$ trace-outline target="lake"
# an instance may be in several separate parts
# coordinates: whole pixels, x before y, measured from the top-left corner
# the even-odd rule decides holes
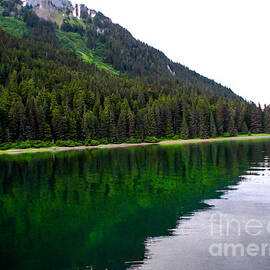
[[[12,155],[0,156],[0,269],[41,270],[81,269],[106,270],[140,269],[144,270],[251,269],[270,269],[270,140],[258,140],[256,141],[238,141],[182,145],[168,145],[110,149],[96,149],[81,151]]]

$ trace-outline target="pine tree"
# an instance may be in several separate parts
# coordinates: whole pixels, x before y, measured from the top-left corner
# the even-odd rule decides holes
[[[74,114],[72,113],[68,119],[68,133],[67,138],[70,140],[76,141],[77,139],[76,122],[76,120]]]
[[[234,116],[233,113],[231,113],[229,118],[228,129],[229,135],[232,137],[237,135],[237,130],[235,124]]]
[[[145,127],[145,109],[142,109],[138,110],[138,111],[136,115],[136,137],[140,139],[143,139],[148,136],[146,136]]]
[[[41,104],[37,109],[37,130],[38,138],[42,140],[45,139],[45,130],[46,124],[48,125],[48,122],[47,124],[46,122],[46,118],[43,106]]]
[[[204,99],[201,98],[199,101],[198,107],[199,117],[199,137],[204,139],[209,138],[209,131],[210,127],[209,118],[208,107]]]
[[[181,130],[182,122],[182,105],[180,101],[178,100],[176,100],[175,110],[175,114],[174,119],[175,119],[174,128],[174,133],[176,134],[180,134]]]
[[[245,121],[243,121],[241,129],[241,133],[244,134],[248,134],[248,129],[247,125]]]
[[[128,112],[128,126],[129,134],[128,132],[129,138],[134,138],[135,136],[135,117],[132,111],[130,109]]]
[[[162,137],[162,123],[161,119],[160,110],[159,106],[156,104],[153,111],[154,111],[154,115],[156,126],[156,134],[155,136],[159,138]]]
[[[28,120],[26,120],[25,133],[25,139],[28,140],[32,140],[36,138],[33,138],[33,133],[30,125]]]
[[[192,106],[190,120],[190,124],[191,136],[192,138],[196,138],[199,137],[199,115],[197,111],[196,106],[193,104]]]
[[[142,115],[144,116],[142,118],[144,130],[143,134],[144,132],[144,137],[152,136],[151,135],[152,131],[150,127],[151,123],[150,124],[151,119],[150,121],[149,111],[148,108],[145,108],[141,111],[143,111]]]
[[[166,138],[172,138],[174,135],[173,127],[172,123],[172,119],[170,110],[168,109],[166,113],[167,118],[166,120],[167,124],[166,131]]]
[[[12,140],[18,140],[23,141],[25,138],[25,131],[26,123],[25,110],[24,106],[21,100],[14,100],[14,101],[11,106],[11,108],[9,114],[10,119],[9,124],[9,129],[10,135]]]
[[[36,120],[37,116],[35,103],[34,99],[30,96],[28,96],[26,103],[26,111],[27,119],[26,138],[32,140],[34,140],[36,137],[37,139],[37,122]]]
[[[155,118],[155,114],[153,108],[149,106],[148,110],[147,110],[148,126],[149,133],[147,134],[150,136],[158,136],[157,127],[156,119]]]
[[[215,122],[214,117],[212,111],[210,114],[210,136],[213,138],[217,137],[217,131]]]
[[[188,139],[189,137],[189,129],[185,114],[184,113],[181,127],[180,137],[183,139]]]
[[[257,107],[253,102],[251,105],[251,113],[250,118],[251,124],[250,122],[251,128],[251,132],[254,133],[261,133],[263,129],[262,122],[262,112],[260,107]]]
[[[97,136],[100,138],[107,138],[108,136],[108,128],[109,126],[104,112],[102,108],[102,106],[100,106],[99,115],[100,118],[98,124],[99,128],[98,129]]]
[[[247,113],[247,107],[245,103],[241,103],[240,106],[236,106],[237,112],[236,111],[237,119],[237,127],[238,131],[241,131],[242,133],[242,128],[245,121],[246,111]],[[246,122],[245,125],[247,126]]]
[[[44,140],[47,141],[51,141],[52,139],[52,134],[51,129],[48,123],[45,123],[44,126],[43,132]]]
[[[16,70],[14,70],[11,74],[10,72],[9,81],[9,87],[10,91],[15,92],[19,91],[18,90],[18,75]]]
[[[265,106],[264,113],[264,132],[269,134],[270,132],[270,106],[268,105],[269,106]]]
[[[224,108],[224,104],[222,99],[220,98],[216,106],[216,123],[217,135],[219,136],[223,136],[224,130],[224,123],[225,119]]]
[[[125,142],[128,136],[128,128],[127,117],[127,113],[125,109],[126,108],[122,108],[121,112],[119,116],[117,127],[118,133],[118,140],[121,142]]]
[[[58,107],[52,111],[52,120],[53,136],[55,140],[64,140],[65,138],[65,128],[63,128],[63,125],[65,120],[63,116],[63,111],[62,113]]]
[[[110,131],[110,128],[109,130],[110,124],[110,112],[111,106],[110,101],[108,97],[105,97],[104,104],[104,108],[102,116],[103,122],[105,126],[104,133],[104,137],[102,138],[109,138],[110,134],[109,135]]]
[[[5,133],[5,141],[10,142],[12,142],[12,137],[10,131],[10,129],[8,128],[6,128]]]
[[[173,127],[171,121],[168,121],[167,125],[166,134],[166,138],[172,138],[174,136]]]
[[[92,111],[88,111],[83,114],[82,122],[83,138],[88,140],[97,138],[96,137],[96,121],[97,123],[96,117]]]
[[[116,143],[118,140],[117,128],[116,123],[114,111],[111,108],[110,113],[110,138],[111,142]]]

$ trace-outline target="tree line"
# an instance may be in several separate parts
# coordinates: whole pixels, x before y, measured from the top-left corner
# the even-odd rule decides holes
[[[240,133],[270,133],[270,106],[262,108],[251,102],[247,102],[238,97],[232,98],[227,98],[217,95],[214,91],[201,89],[195,85],[167,83],[157,81],[151,84],[139,79],[135,80],[124,76],[112,76],[107,73],[96,70],[95,66],[84,63],[77,59],[75,55],[40,40],[27,41],[18,39],[0,30],[0,142],[8,142],[30,140],[41,140],[45,141],[66,140],[82,141],[97,140],[115,143],[131,140],[144,141],[147,137],[166,138],[172,138],[176,136],[183,139],[192,138],[207,138],[227,135],[234,136]]]

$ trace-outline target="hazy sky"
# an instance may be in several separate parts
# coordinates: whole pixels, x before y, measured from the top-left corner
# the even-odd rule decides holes
[[[174,61],[180,63],[201,74],[229,87],[236,93],[249,100],[270,104],[270,89],[268,81],[270,77],[270,14],[270,0],[170,0],[166,1],[142,0],[129,1],[125,0],[73,0],[73,2],[86,4],[90,8],[101,12],[112,19],[114,23],[118,23],[130,31],[134,37],[149,44],[162,51]]]

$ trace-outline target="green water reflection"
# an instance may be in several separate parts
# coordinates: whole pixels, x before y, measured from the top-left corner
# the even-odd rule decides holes
[[[52,153],[30,154],[0,157],[0,269],[85,269],[91,267],[99,270],[104,269],[115,270],[126,269],[129,261],[142,261],[144,257],[146,238],[171,234],[169,230],[175,228],[179,218],[192,216],[195,211],[205,211],[212,206],[202,202],[206,199],[219,198],[223,193],[241,180],[239,176],[248,168],[249,164],[260,159],[266,152],[270,153],[270,141],[260,142],[230,142],[206,144],[138,147],[123,149],[109,149]]]

